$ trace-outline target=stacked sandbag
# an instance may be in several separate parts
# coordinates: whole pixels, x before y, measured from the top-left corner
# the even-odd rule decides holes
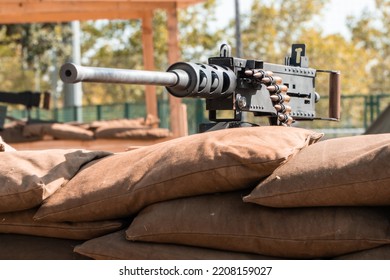
[[[242,192],[232,193],[206,195],[157,203],[146,208],[139,213],[126,232],[127,239],[134,241],[180,244],[190,246],[203,247],[236,252],[257,254],[274,257],[306,259],[315,258],[327,258],[371,248],[390,243],[389,223],[388,214],[380,209],[365,207],[320,207],[285,209],[278,209],[242,202]]]
[[[83,241],[67,239],[51,238],[27,235],[15,234],[4,234],[0,233],[0,260],[70,260],[91,259],[87,257],[73,252],[76,246],[82,244]]]
[[[190,246],[172,244],[149,242],[133,242],[126,239],[126,232],[123,230],[100,237],[92,239],[76,246],[74,251],[80,255],[86,257],[99,260],[119,260],[123,259],[130,260],[225,260],[229,260],[233,259],[238,260],[258,260],[273,259],[273,258],[256,254],[242,253]]]
[[[158,125],[158,121],[150,116],[146,118],[142,118],[126,120],[127,119],[104,121],[97,121],[93,122],[90,126],[94,132],[95,138],[100,139],[154,139],[163,138],[171,136],[171,134],[168,129],[155,127]]]
[[[146,118],[124,119],[118,119],[103,121],[97,121],[82,124],[76,123],[51,123],[47,122],[37,123],[32,123],[21,121],[6,124],[4,130],[0,131],[0,136],[9,143],[13,143],[28,142],[44,140],[79,140],[88,141],[96,139],[135,139],[142,140],[167,138],[172,136],[168,129],[158,127],[159,121],[156,117],[148,116]]]
[[[23,136],[27,138],[38,136],[42,137],[48,136],[53,139],[60,140],[90,140],[94,139],[94,133],[84,127],[71,124],[63,123],[37,123],[33,124],[26,124],[23,129]]]
[[[390,245],[389,218],[390,138],[389,134],[347,137],[318,142],[322,135],[308,130],[288,127],[252,127],[222,130],[183,137],[130,151],[88,160],[80,164],[70,180],[61,181],[61,187],[51,186],[47,196],[25,206],[3,214],[0,232],[34,235],[43,238],[78,239],[87,241],[74,245],[74,251],[87,258],[100,259],[325,259],[388,259]],[[23,181],[16,181],[14,189],[24,186]],[[45,180],[43,186],[57,180]]]
[[[14,148],[5,142],[3,140],[1,136],[0,137],[0,152],[4,152],[17,151]]]
[[[220,193],[228,193],[255,187],[263,179],[305,147],[319,140],[323,135],[302,129],[279,127],[254,127],[223,130],[188,136],[107,157],[91,165],[86,165],[66,185],[45,201],[34,217],[37,221],[56,222],[71,222],[75,223],[111,219],[125,218],[130,222],[151,205],[178,199],[190,198],[202,195]],[[218,258],[248,258],[261,259],[274,257],[248,252],[231,250],[176,243],[173,247],[166,244],[142,243],[126,240],[124,232],[89,240],[84,247],[77,247],[76,251],[90,257],[102,259],[177,258],[185,259]],[[162,250],[160,254],[150,254],[156,248]],[[177,253],[169,254],[170,249]],[[136,254],[134,250],[143,250]],[[116,249],[120,247],[124,250]]]
[[[390,237],[389,206],[390,168],[390,134],[384,135],[348,137],[323,141],[312,145],[304,145],[270,172],[270,176],[263,180],[254,188],[253,181],[247,181],[238,175],[250,169],[245,160],[226,172],[202,174],[201,178],[185,175],[183,180],[169,181],[161,172],[162,180],[166,180],[178,196],[164,196],[171,189],[165,188],[160,194],[162,198],[150,200],[131,211],[131,223],[125,234],[121,232],[91,240],[76,247],[76,251],[85,256],[101,259],[175,259],[218,259],[224,256],[210,255],[206,252],[222,253],[232,259],[250,258],[257,259],[275,258],[294,259],[389,259]],[[166,163],[163,171],[172,175],[179,165],[188,170],[183,161],[193,158],[194,153],[184,153],[178,162],[169,162],[162,158]],[[273,134],[277,128],[268,128],[257,142],[267,139],[267,134],[278,146],[281,139],[292,139],[284,135]],[[137,185],[157,177],[151,171],[138,181]],[[199,190],[205,187],[201,192],[183,193],[187,186]],[[166,254],[172,245],[174,250],[184,249],[175,255]],[[235,188],[219,188],[228,182],[235,182]],[[244,135],[241,148],[246,144],[253,148],[254,142],[248,142]],[[147,193],[137,196],[137,205],[147,197]],[[148,184],[148,190],[153,193],[159,185]],[[193,149],[204,155],[208,153],[193,144]],[[136,187],[132,190],[134,195],[141,190]],[[258,157],[264,149],[257,147]],[[153,250],[161,250],[161,254],[149,252]],[[226,150],[233,143],[225,142]],[[212,152],[214,164],[218,160]],[[232,133],[236,131],[232,130],[218,133]],[[151,170],[157,167],[149,162]],[[144,254],[133,252],[142,249]],[[214,139],[211,135],[210,140],[222,144]],[[198,171],[193,162],[194,173]],[[231,139],[235,143],[240,137]],[[217,154],[223,149],[215,149]],[[291,129],[282,132],[291,133]],[[57,208],[58,214],[63,208]],[[201,251],[196,254],[194,248]],[[260,168],[255,171],[260,175]]]
[[[87,165],[71,180],[53,196],[45,202],[34,218],[50,221],[68,221],[75,222],[128,217],[137,213],[143,208],[153,203],[178,198],[210,193],[232,191],[255,186],[262,179],[269,175],[279,166],[304,147],[318,140],[322,135],[306,130],[295,128],[269,127],[241,128],[224,130],[188,136],[122,153],[107,157],[91,165]]]
[[[4,124],[4,129],[0,130],[0,137],[2,137],[2,139],[8,143],[18,143],[34,141],[39,141],[43,139],[43,135],[32,135],[28,136],[24,135],[24,129],[26,125],[26,122],[22,121],[15,121],[13,122]]]
[[[303,149],[298,155],[279,168],[270,176],[256,187],[248,196],[244,197],[244,202],[250,202],[270,207],[329,207],[376,207],[388,220],[390,216],[389,210],[390,202],[390,134],[379,134],[377,135],[367,135],[341,138],[324,141]],[[380,247],[340,256],[337,258],[354,259],[390,259],[389,246],[384,244]],[[370,227],[369,222],[364,227]]]
[[[67,149],[52,149],[54,150],[30,151],[9,151],[0,153],[0,249],[0,258],[7,258],[10,252],[4,249],[6,244],[10,245],[15,239],[15,244],[21,241],[23,235],[42,237],[39,242],[45,237],[50,244],[49,238],[65,240],[86,240],[104,235],[122,228],[124,224],[123,221],[116,220],[79,223],[56,222],[56,223],[35,221],[33,217],[41,204],[73,178],[84,164],[96,162],[112,154],[107,152]],[[15,234],[22,235],[16,238],[9,237]],[[21,258],[27,257],[20,253]],[[16,257],[19,253],[15,251]],[[57,241],[61,243],[66,241]]]

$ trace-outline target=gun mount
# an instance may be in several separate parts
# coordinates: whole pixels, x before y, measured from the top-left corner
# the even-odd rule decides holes
[[[330,74],[329,99],[329,120],[338,120],[340,116],[340,80],[338,71],[318,70],[308,67],[308,59],[305,55],[305,44],[293,44],[291,57],[286,57],[284,65],[268,63],[261,60],[251,60],[233,57],[231,55],[230,47],[224,43],[220,50],[220,56],[209,58],[208,64],[185,62],[178,62],[171,65],[166,72],[88,67],[67,63],[62,66],[60,72],[61,79],[66,83],[89,82],[136,84],[165,86],[169,93],[180,98],[189,97],[206,98],[206,108],[209,112],[209,120],[215,122],[226,122],[240,125],[242,112],[251,112],[256,116],[262,116],[269,117],[270,125],[289,125],[296,120],[305,120],[324,119],[316,117],[315,105],[321,97],[315,90],[315,80],[317,72],[326,72]],[[232,118],[218,118],[217,112],[221,110],[229,110],[233,112]]]

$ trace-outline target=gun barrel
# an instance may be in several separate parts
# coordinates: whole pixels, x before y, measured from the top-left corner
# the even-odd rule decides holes
[[[173,95],[177,97],[201,97],[210,99],[222,97],[231,95],[234,91],[236,86],[236,77],[234,73],[231,69],[214,65],[201,64],[182,62],[177,62],[169,67],[166,72],[139,70],[117,69],[111,68],[89,67],[68,63],[61,66],[60,73],[60,77],[64,83],[90,82],[107,83],[140,84],[141,85],[154,85],[165,86],[168,91]]]
[[[68,83],[88,82],[107,83],[137,84],[144,85],[174,86],[178,84],[179,78],[177,74],[173,72],[164,72],[140,70],[116,69],[111,68],[89,67],[78,65],[71,63],[65,63],[60,70],[60,77],[63,82]]]

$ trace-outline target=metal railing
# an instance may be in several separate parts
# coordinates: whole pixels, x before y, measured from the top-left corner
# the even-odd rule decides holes
[[[381,94],[377,95],[352,95],[342,96],[341,103],[342,112],[340,122],[321,121],[299,122],[296,126],[326,131],[335,136],[342,135],[351,135],[360,134],[366,130],[371,124],[390,103],[390,94]],[[94,105],[79,107],[57,108],[47,110],[35,108],[30,111],[22,110],[8,109],[8,115],[18,119],[23,119],[28,117],[45,121],[62,122],[71,122],[76,120],[78,114],[82,114],[83,122],[88,123],[97,120],[108,120],[125,118],[128,119],[141,117],[145,117],[146,114],[144,102]],[[187,105],[188,123],[189,133],[192,134],[197,132],[199,124],[203,122],[208,122],[208,113],[205,109],[205,101],[202,99],[183,99],[183,103]],[[168,100],[158,100],[158,109],[160,121],[160,127],[169,128],[169,104]],[[317,106],[317,116],[327,116],[327,106]],[[321,103],[327,105],[327,97],[323,97]]]

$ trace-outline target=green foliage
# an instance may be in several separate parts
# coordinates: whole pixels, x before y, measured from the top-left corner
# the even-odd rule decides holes
[[[390,73],[390,42],[387,37],[390,32],[390,4],[388,0],[376,0],[376,10],[371,12],[364,11],[360,16],[348,18],[348,26],[351,32],[351,38],[345,38],[337,34],[325,35],[320,28],[314,28],[311,23],[313,18],[320,15],[329,0],[279,0],[271,1],[260,0],[254,1],[248,13],[241,15],[243,54],[245,58],[259,59],[274,63],[283,63],[292,43],[305,43],[311,67],[318,69],[329,69],[340,70],[342,74],[342,91],[344,95],[360,93],[377,93],[390,92],[390,81],[387,77]],[[0,25],[0,80],[3,90],[15,91],[36,88],[39,83],[42,90],[50,89],[49,76],[54,56],[59,66],[68,59],[71,49],[71,32],[69,24],[19,24],[15,25]],[[82,22],[82,63],[93,66],[139,69],[143,69],[142,22],[138,20],[100,20]],[[217,55],[219,43],[227,42],[235,46],[233,21],[227,26],[218,26],[217,11],[222,5],[233,5],[233,1],[207,0],[203,2],[179,11],[179,33],[181,53],[181,59],[185,61],[206,62],[208,57]],[[144,99],[144,86],[90,84],[83,83],[84,105],[135,101]],[[168,45],[167,16],[164,10],[154,12],[153,24],[154,38],[154,56],[156,69],[163,71],[168,67],[167,59]],[[317,83],[318,92],[322,94],[327,91],[327,78],[319,76]],[[158,87],[158,95],[162,95],[163,89]]]
[[[42,91],[50,89],[49,76],[50,68],[53,64],[54,57],[63,62],[71,50],[69,44],[69,39],[71,35],[68,24],[12,24],[10,25],[0,25],[0,61],[2,65],[0,72],[0,80],[2,83],[2,90],[12,91],[33,90],[41,89]]]
[[[306,25],[312,18],[320,12],[327,0],[306,0],[302,1],[286,0],[278,0],[274,1],[254,1],[249,15],[244,15],[243,18],[249,18],[249,20],[242,30],[243,49],[245,57],[252,58],[260,58],[267,61],[277,63],[282,63],[287,50],[289,50],[292,43],[297,42],[300,36],[306,32]]]
[[[366,69],[367,63],[371,58],[370,54],[366,52],[363,48],[358,48],[351,42],[345,40],[341,35],[335,34],[325,36],[315,29],[309,29],[299,37],[299,42],[307,42],[306,54],[309,58],[309,66],[316,69],[337,70],[341,72],[342,90],[342,95],[368,93],[369,89],[368,85],[372,82],[366,74]],[[328,77],[324,74],[318,74],[316,81],[316,90],[322,95],[327,95],[328,87]]]
[[[388,78],[390,75],[390,42],[388,38],[388,35],[390,31],[390,2],[387,0],[376,0],[376,10],[371,12],[365,11],[362,13],[360,17],[350,17],[348,23],[350,29],[352,34],[352,41],[355,45],[359,46],[372,56],[372,58],[367,66],[367,76],[370,77],[369,90],[370,93],[381,93],[390,91],[390,81]]]
[[[216,26],[216,9],[218,8],[216,0],[208,0],[203,3],[196,5],[180,11],[179,16],[180,45],[183,59],[187,61],[206,62],[208,57],[215,56],[218,51],[218,44],[221,40],[225,27]]]

